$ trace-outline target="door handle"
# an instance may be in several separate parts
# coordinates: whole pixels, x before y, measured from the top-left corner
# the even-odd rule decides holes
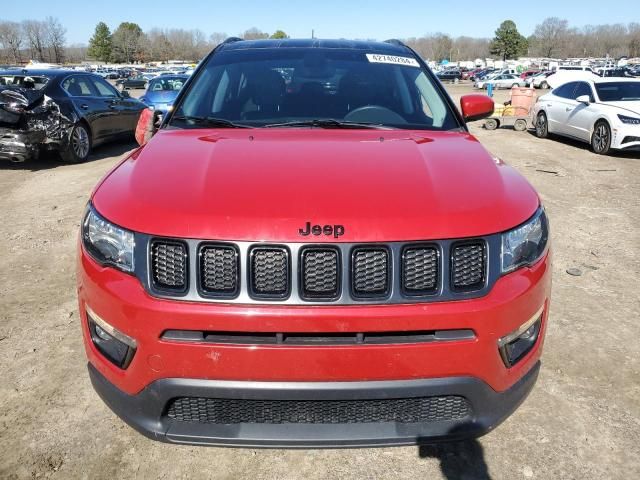
[[[86,110],[90,107],[89,106],[88,104],[81,104],[80,107],[81,108],[85,110]]]
[[[117,109],[117,106],[114,104],[110,104],[109,107],[109,109],[113,110]]]
[[[566,107],[565,110],[567,112],[572,111],[573,109],[573,107]]]

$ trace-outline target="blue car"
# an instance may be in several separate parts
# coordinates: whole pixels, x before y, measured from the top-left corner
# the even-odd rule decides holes
[[[173,103],[183,85],[190,76],[185,75],[161,75],[149,81],[147,90],[141,98],[139,99],[149,107],[156,111],[166,113]]]

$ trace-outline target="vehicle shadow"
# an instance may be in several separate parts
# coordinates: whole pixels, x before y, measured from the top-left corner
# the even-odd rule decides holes
[[[475,439],[463,441],[424,445],[418,446],[418,454],[420,458],[433,458],[439,460],[441,472],[447,480],[490,480],[491,478],[489,474],[488,467],[485,461],[482,445]]]
[[[585,151],[591,152],[591,147],[588,143],[577,140],[571,138],[553,134],[549,134],[549,138],[546,140],[557,142],[569,146],[575,147]],[[640,159],[640,151],[611,150],[606,156],[619,158]],[[529,129],[528,133],[537,139],[535,129]]]
[[[0,161],[0,169],[5,170],[25,170],[36,171],[67,167],[75,164],[63,163],[56,152],[42,152],[38,159],[21,162]],[[111,157],[119,157],[138,147],[138,144],[132,139],[125,139],[123,140],[109,143],[96,147],[91,153],[88,159],[85,163],[89,163],[105,159]]]

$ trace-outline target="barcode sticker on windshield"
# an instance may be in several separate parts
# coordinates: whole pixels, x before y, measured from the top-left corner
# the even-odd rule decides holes
[[[368,61],[374,63],[382,63],[415,67],[421,67],[415,58],[395,56],[390,55],[376,54],[366,54]]]

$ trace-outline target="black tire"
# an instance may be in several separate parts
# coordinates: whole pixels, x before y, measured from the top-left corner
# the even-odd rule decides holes
[[[68,163],[82,163],[86,161],[90,154],[91,150],[91,135],[87,127],[84,123],[77,123],[70,129],[66,148],[60,151],[60,157],[63,162]]]
[[[609,153],[611,145],[611,129],[608,123],[604,120],[600,120],[595,123],[591,141],[591,147],[595,154],[605,155]]]
[[[549,86],[548,82],[544,81],[540,84],[540,88],[543,89],[548,89],[549,87]]]
[[[514,130],[519,131],[523,131],[527,130],[527,121],[523,119],[517,119],[514,123]]]
[[[536,118],[535,129],[536,136],[539,138],[548,138],[549,134],[548,127],[548,120],[545,112],[539,112]]]
[[[493,118],[490,118],[485,121],[484,126],[486,130],[496,130],[499,126],[499,122],[498,120]]]
[[[511,88],[518,87],[520,87],[520,84],[518,83],[514,83]]]

